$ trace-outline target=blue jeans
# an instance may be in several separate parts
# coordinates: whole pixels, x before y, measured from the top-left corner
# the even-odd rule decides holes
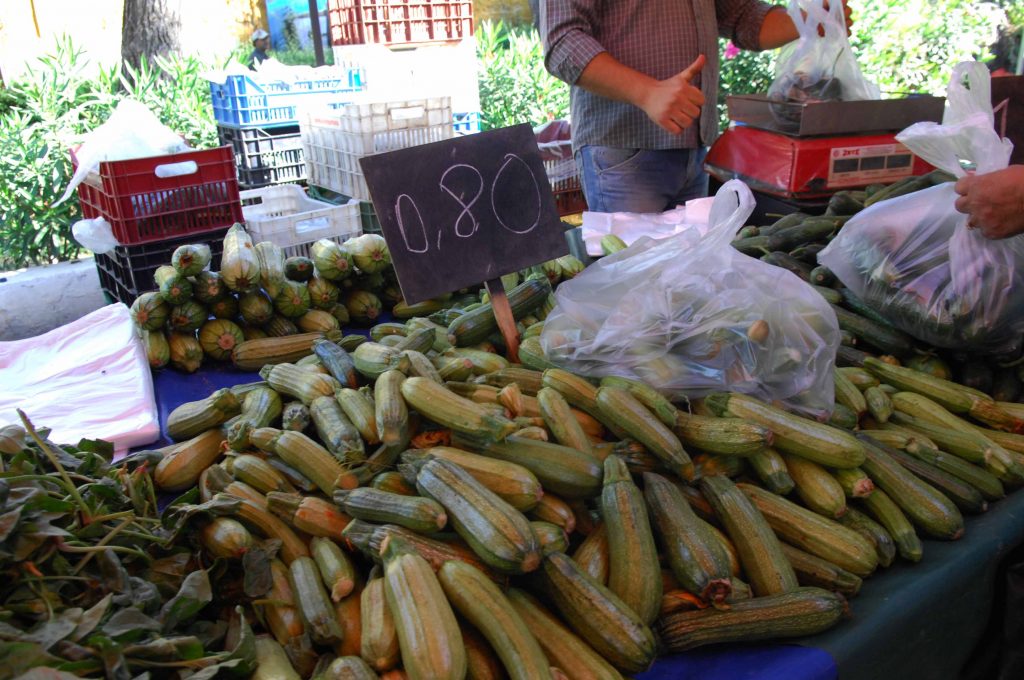
[[[575,156],[589,210],[597,212],[627,212],[644,213],[661,212],[682,204],[688,200],[708,196],[708,177],[703,168],[706,148],[658,150],[628,149],[588,145],[578,149]]]

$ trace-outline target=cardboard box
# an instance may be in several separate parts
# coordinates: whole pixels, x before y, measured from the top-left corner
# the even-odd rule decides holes
[[[799,137],[813,136],[897,132],[916,122],[927,121],[941,122],[946,98],[927,95],[918,95],[896,99],[852,101],[835,101],[804,103],[789,103],[772,101],[762,94],[728,96],[726,100],[730,120],[749,126]]]

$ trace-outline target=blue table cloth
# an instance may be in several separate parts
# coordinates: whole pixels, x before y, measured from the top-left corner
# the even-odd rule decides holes
[[[1024,491],[994,503],[986,514],[968,518],[965,537],[955,542],[924,541],[924,559],[917,565],[899,562],[866,580],[860,594],[850,601],[851,615],[830,632],[790,644],[731,645],[705,648],[658,660],[650,670],[636,677],[640,680],[727,680],[750,679],[809,680],[940,680],[958,678],[982,637],[991,616],[997,575],[1008,552],[1024,543]],[[170,411],[184,402],[200,399],[219,388],[260,379],[258,374],[207,363],[197,374],[187,375],[170,370],[155,373],[154,384],[162,428]]]

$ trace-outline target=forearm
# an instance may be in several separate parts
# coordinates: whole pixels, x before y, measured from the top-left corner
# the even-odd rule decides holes
[[[763,50],[775,49],[796,40],[799,36],[797,29],[785,8],[780,6],[773,9],[766,14],[759,33],[759,47]]]
[[[593,58],[580,75],[577,85],[591,92],[610,99],[629,103],[642,108],[646,95],[658,81],[621,63],[607,52],[602,52]]]

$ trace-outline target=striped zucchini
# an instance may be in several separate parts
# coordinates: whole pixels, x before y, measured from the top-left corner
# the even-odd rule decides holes
[[[375,418],[379,435],[383,444],[405,447],[409,439],[408,410],[401,392],[401,387],[406,378],[402,372],[395,370],[389,370],[381,374],[375,382],[374,389]]]
[[[549,522],[561,527],[568,534],[572,534],[576,527],[576,516],[571,506],[565,501],[551,493],[544,493],[540,500],[530,513],[530,518],[541,521]]]
[[[874,492],[875,486],[873,482],[861,468],[847,468],[835,470],[833,476],[847,498],[862,498],[867,496]]]
[[[361,594],[361,650],[360,655],[376,672],[384,672],[397,667],[400,661],[399,643],[394,620],[386,603],[384,581],[382,577],[371,577]]]
[[[529,439],[512,435],[498,442],[460,436],[456,434],[453,438],[453,445],[476,451],[485,456],[519,464],[532,472],[544,488],[566,499],[589,498],[598,494],[603,476],[602,467],[594,458],[578,450],[556,444]]]
[[[281,415],[283,408],[282,401],[279,394],[274,390],[265,386],[259,386],[245,393],[241,403],[241,411],[238,417],[231,420],[225,424],[227,437],[230,447],[237,451],[243,451],[250,447],[249,435],[254,428],[271,426]]]
[[[541,559],[540,548],[527,520],[521,513],[484,486],[459,466],[440,459],[426,461],[417,474],[417,487],[421,494],[439,502],[447,511],[452,526],[486,564],[504,573],[516,574],[530,572],[537,568]]]
[[[282,416],[281,425],[283,430],[302,432],[310,425],[311,418],[308,406],[297,401],[284,404],[282,411]],[[251,439],[252,428],[250,428],[246,434],[247,440],[252,446]]]
[[[1024,432],[1024,421],[1003,410],[993,399],[984,394],[964,387],[956,383],[916,370],[900,366],[894,366],[874,358],[867,358],[864,363],[866,369],[870,371],[882,381],[905,391],[914,392],[926,396],[953,413],[968,414],[994,428],[1019,433]]]
[[[520,465],[512,462],[491,458],[452,447],[434,447],[426,450],[405,452],[402,456],[403,462],[410,463],[432,457],[442,459],[460,466],[482,484],[518,510],[528,512],[536,507],[544,494],[540,483],[531,471]]]
[[[351,421],[367,444],[377,444],[381,443],[376,423],[375,406],[372,399],[362,392],[358,390],[347,388],[342,388],[335,393],[335,397],[346,417]]]
[[[245,454],[228,457],[224,462],[224,468],[238,480],[249,485],[264,494],[272,492],[296,493],[296,489],[274,468],[263,459],[254,455]]]
[[[989,471],[1004,481],[1012,479],[1016,468],[1014,460],[1010,453],[983,434],[925,397],[911,393],[902,392],[892,396],[894,404],[898,410],[892,417],[892,423],[926,437],[934,448],[939,448],[973,463],[982,464]]]
[[[276,430],[272,428],[260,428],[253,431],[250,437],[253,443],[262,450],[275,454],[308,478],[325,494],[330,496],[344,470],[339,462],[325,449],[304,434],[297,432]]]
[[[362,461],[365,457],[365,446],[360,434],[354,425],[346,416],[335,397],[331,395],[318,397],[309,404],[309,412],[320,440],[332,455],[343,463]]]
[[[409,367],[408,358],[402,355],[401,350],[374,342],[366,342],[359,345],[351,354],[356,370],[368,380],[375,380],[383,373],[388,370],[398,370],[404,373],[408,371]]]
[[[513,383],[518,385],[524,394],[536,396],[543,385],[542,381],[543,373],[520,366],[512,365],[495,372],[478,377],[477,381],[490,386],[501,388]]]
[[[337,678],[345,680],[378,680],[378,676],[361,657],[350,655],[344,655],[333,659],[326,667],[318,678]]]
[[[768,489],[774,493],[785,496],[793,490],[795,483],[790,474],[783,458],[774,448],[766,447],[752,455],[748,459],[755,474]]]
[[[235,347],[232,353],[233,364],[238,368],[245,371],[257,371],[267,365],[294,362],[313,353],[313,344],[316,340],[325,337],[325,333],[315,332],[289,335],[281,337],[270,337],[250,340],[246,340]],[[326,337],[332,337],[329,332]]]
[[[271,492],[266,495],[267,509],[299,531],[310,535],[338,539],[347,525],[351,522],[351,518],[342,512],[335,504],[316,496]]]
[[[253,530],[263,536],[281,541],[281,549],[280,554],[285,563],[289,564],[301,557],[309,557],[309,552],[305,542],[296,535],[289,526],[268,511],[257,499],[237,497],[238,504],[235,516]],[[224,492],[216,494],[214,498],[229,499],[233,497],[227,488]]]
[[[411,483],[405,479],[400,471],[393,470],[377,473],[373,478],[370,484],[372,488],[406,496],[413,496],[417,494],[414,485],[414,476],[412,477],[413,483]]]
[[[700,482],[701,490],[735,547],[744,571],[749,579],[756,595],[760,597],[793,591],[798,585],[793,569],[782,553],[779,541],[759,509],[755,507],[739,487],[726,477],[706,477]]]
[[[793,567],[801,586],[813,586],[840,593],[849,597],[858,594],[862,584],[862,579],[856,575],[821,558],[782,542],[783,551]]]
[[[397,537],[406,545],[427,561],[436,572],[445,561],[454,560],[466,562],[492,576],[495,581],[504,582],[506,577],[500,576],[487,566],[473,550],[463,541],[450,538],[440,540],[424,536],[395,525],[386,525],[374,526],[354,519],[350,526],[354,531],[346,531],[346,536],[365,533],[364,545],[360,545],[352,538],[353,543],[375,560],[379,560],[382,546],[389,537]]]
[[[448,339],[451,344],[461,347],[474,345],[484,340],[499,329],[491,303],[487,303],[475,309],[459,316],[448,326]],[[547,280],[538,278],[525,281],[508,291],[507,298],[514,319],[519,320],[541,305],[551,292],[551,285]]]
[[[896,555],[896,546],[892,537],[883,526],[862,512],[852,507],[838,521],[844,526],[855,531],[874,545],[880,567],[887,567],[891,565]]]
[[[431,350],[435,339],[434,332],[430,329],[425,328],[410,331],[404,338],[395,345],[395,348],[401,351],[410,351],[422,354]]]
[[[406,321],[406,327],[411,331],[427,328],[434,332],[434,337],[433,342],[430,348],[435,352],[442,352],[452,346],[448,338],[447,327],[423,317],[415,317]]]
[[[177,407],[167,416],[166,426],[167,436],[176,441],[182,441],[194,437],[223,423],[241,412],[241,402],[230,389],[217,389],[205,399],[184,403]]]
[[[922,446],[911,446],[906,449],[907,453],[953,475],[966,482],[978,490],[986,500],[992,501],[1004,497],[1005,493],[1004,487],[998,478],[989,472],[958,457],[937,450]]]
[[[465,650],[454,614],[433,570],[427,562],[398,538],[388,538],[381,552],[384,564],[385,597],[396,626],[403,667],[412,680],[461,680],[466,674]]]
[[[335,615],[343,631],[343,638],[341,643],[334,646],[332,651],[340,657],[358,657],[361,650],[362,617],[361,610],[361,595],[364,583],[360,573],[356,571],[356,581],[352,592],[334,605]],[[364,666],[362,671],[370,672],[368,666]],[[370,677],[376,677],[374,672]]]
[[[846,512],[846,495],[843,488],[834,476],[821,466],[798,456],[783,455],[787,470],[794,482],[797,494],[807,507],[821,515],[834,519]]]
[[[550,678],[549,664],[540,645],[525,623],[499,588],[481,572],[462,562],[452,561],[444,563],[438,573],[438,579],[449,601],[455,609],[487,639],[503,663],[512,680],[530,680]]]
[[[742,483],[737,485],[760,512],[767,523],[780,539],[837,565],[861,577],[869,576],[877,566],[877,557],[873,546],[858,534],[829,519],[758,487]]]
[[[659,627],[659,636],[667,652],[678,653],[709,644],[809,636],[825,631],[837,623],[845,611],[845,600],[839,595],[814,587],[801,587],[789,592],[735,602],[728,610],[711,608],[701,610],[677,612],[664,618]]]
[[[670,471],[686,480],[692,479],[694,472],[692,462],[676,435],[653,415],[647,408],[628,391],[615,387],[600,387],[597,391],[595,400],[603,421],[614,425],[628,433],[631,437],[642,443],[649,451],[659,458]]]
[[[541,414],[547,427],[560,444],[593,455],[590,439],[572,413],[571,407],[561,394],[554,389],[545,387],[538,392],[537,397],[540,407]]]
[[[774,446],[780,451],[801,456],[825,466],[841,468],[860,466],[864,459],[863,446],[850,433],[785,412],[746,395],[735,393],[714,393],[705,398],[704,402],[715,414],[744,418],[760,424],[772,430],[775,436]]]
[[[467,655],[467,678],[474,680],[504,680],[507,676],[504,666],[492,647],[474,628],[463,620],[460,620],[459,625]]]
[[[228,231],[224,238],[219,275],[229,289],[241,293],[246,293],[254,290],[259,287],[261,279],[260,266],[252,241],[242,225],[236,223]]]
[[[459,432],[493,438],[499,441],[515,431],[516,427],[512,421],[492,414],[470,400],[460,397],[443,386],[425,378],[412,377],[402,382],[401,393],[408,405],[430,420]]]
[[[354,362],[350,354],[334,342],[321,337],[312,343],[312,350],[329,372],[342,386],[354,389],[358,387],[358,378]]]
[[[643,477],[644,485],[644,496],[667,562],[674,576],[685,589],[703,599],[721,602],[731,593],[731,565],[729,556],[721,544],[709,530],[709,526],[698,518],[676,486],[660,475],[646,472]]]
[[[368,487],[361,487],[350,491],[336,490],[333,497],[335,502],[343,508],[349,516],[366,521],[396,524],[420,533],[432,533],[442,530],[447,523],[447,516],[443,507],[437,501],[417,496],[406,496]]]
[[[509,366],[509,361],[502,356],[495,353],[472,348],[467,348],[460,347],[446,350],[441,356],[465,359],[469,361],[472,365],[472,373],[475,375],[482,375],[500,370]]]
[[[867,411],[867,405],[865,397],[857,387],[839,370],[833,368],[833,373],[835,393],[835,401],[840,404],[847,407],[857,415],[858,419],[864,415]]]
[[[320,644],[332,644],[341,640],[343,635],[314,560],[308,556],[300,556],[289,563],[290,582],[307,631],[314,642]]]
[[[964,529],[963,518],[956,506],[932,486],[916,477],[897,463],[883,445],[860,435],[867,457],[862,467],[872,480],[894,500],[913,522],[932,537],[948,540],[954,540],[962,536]]]
[[[896,545],[897,550],[900,556],[909,561],[919,562],[923,555],[923,546],[912,524],[897,504],[881,489],[877,489],[874,493],[861,500],[868,513],[887,530]]]
[[[328,538],[322,537],[313,537],[310,542],[311,555],[316,565],[323,582],[327,587],[332,602],[337,603],[353,592],[357,578],[355,567],[350,559],[335,542]]]
[[[419,377],[429,379],[440,384],[444,382],[438,370],[427,356],[422,353],[411,350],[403,350],[402,354],[409,364],[409,368],[407,373],[409,377]]]
[[[602,377],[600,385],[604,387],[615,387],[627,390],[631,394],[646,407],[668,428],[675,428],[677,424],[678,409],[666,398],[656,390],[645,383],[635,380],[613,376]]]
[[[567,552],[569,545],[568,533],[560,526],[546,521],[531,521],[530,526],[541,548],[542,554],[547,554],[553,552]]]
[[[604,480],[600,506],[608,536],[610,558],[608,587],[648,625],[658,616],[662,592],[657,552],[642,493],[633,482],[624,462],[618,456],[609,456],[604,462]]]
[[[878,386],[881,382],[865,369],[857,367],[840,367],[835,369],[859,389],[864,392],[869,388]]]
[[[892,415],[894,410],[892,401],[888,394],[879,387],[868,387],[863,393],[868,410],[872,417],[879,423],[886,423]]]
[[[691,445],[710,453],[739,456],[752,456],[773,443],[774,436],[769,428],[738,418],[719,418],[696,415],[677,410],[675,423],[671,428],[684,444]]]
[[[608,536],[605,524],[601,522],[584,540],[572,555],[572,559],[577,562],[585,573],[602,585],[606,585],[610,566],[610,558]]]
[[[253,546],[253,540],[251,534],[241,523],[229,517],[220,516],[214,518],[199,531],[199,539],[204,548],[215,558],[240,558]]]
[[[260,374],[267,382],[270,387],[281,394],[295,397],[308,407],[315,398],[322,396],[332,396],[340,386],[338,382],[328,375],[310,371],[296,365],[282,363],[260,369]]]
[[[945,496],[955,504],[962,512],[975,514],[984,512],[988,509],[988,505],[981,492],[971,485],[952,474],[938,468],[923,460],[897,449],[887,449],[889,456],[901,466]]]
[[[280,644],[287,645],[295,638],[302,636],[305,629],[301,616],[296,604],[289,577],[288,567],[278,559],[272,559],[270,563],[271,587],[267,595],[267,604],[263,605],[263,611],[267,626],[274,637]]]
[[[542,582],[549,597],[573,630],[607,661],[622,672],[638,673],[647,669],[654,659],[657,649],[654,633],[618,596],[583,572],[577,563],[564,554],[552,553],[545,558],[540,574]]]
[[[222,444],[226,441],[220,429],[211,429],[177,445],[172,452],[165,455],[156,466],[153,475],[153,481],[161,491],[183,491],[195,485],[201,473],[219,459],[223,453]]]
[[[508,600],[538,641],[551,665],[564,669],[570,669],[573,679],[584,680],[622,680],[620,673],[589,645],[574,634],[553,614],[544,608],[535,598],[523,591],[513,588],[507,592]]]

